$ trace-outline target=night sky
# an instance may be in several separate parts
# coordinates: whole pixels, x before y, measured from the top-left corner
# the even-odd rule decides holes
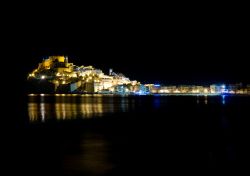
[[[216,11],[202,9],[194,11],[189,9],[185,11],[146,11],[149,13],[142,13],[138,11],[133,12],[129,11],[100,13],[90,12],[92,13],[73,12],[73,14],[53,13],[49,16],[40,16],[34,20],[27,18],[13,35],[16,40],[11,46],[17,47],[16,52],[10,53],[15,55],[22,62],[16,63],[17,75],[21,80],[25,80],[28,72],[32,71],[43,58],[50,55],[65,55],[69,56],[69,61],[77,65],[92,65],[103,70],[107,74],[110,67],[116,72],[120,72],[127,76],[133,80],[135,79],[144,83],[183,84],[239,83],[240,82],[246,83],[250,82],[247,60],[249,59],[249,39],[248,24],[243,14],[235,13],[228,13],[219,9]]]

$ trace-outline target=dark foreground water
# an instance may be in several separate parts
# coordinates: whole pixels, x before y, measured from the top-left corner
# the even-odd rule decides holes
[[[10,169],[8,169],[9,174],[13,172],[22,174],[39,175],[137,175],[151,174],[149,175],[177,174],[181,172],[187,173],[214,173],[219,170],[223,172],[240,171],[246,171],[250,165],[249,159],[250,119],[250,97],[244,96],[167,96],[117,96],[85,95],[81,96],[71,95],[34,95],[28,97],[24,103],[26,108],[21,113],[16,115],[16,120],[20,116],[14,132],[4,145],[8,148],[3,151],[7,156],[4,161]]]

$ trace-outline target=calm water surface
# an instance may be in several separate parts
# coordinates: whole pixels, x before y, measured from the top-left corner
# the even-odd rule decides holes
[[[27,108],[24,112],[26,119],[12,142],[17,146],[13,155],[14,161],[13,167],[27,174],[42,175],[52,174],[57,175],[120,175],[143,174],[161,175],[176,172],[212,172],[219,169],[224,171],[241,170],[248,168],[249,164],[249,121],[250,97],[240,96],[125,96],[100,95],[29,95],[27,99]]]

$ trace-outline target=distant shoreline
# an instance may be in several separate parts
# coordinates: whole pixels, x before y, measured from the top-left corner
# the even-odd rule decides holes
[[[144,94],[140,95],[136,94],[107,94],[89,93],[82,94],[76,93],[70,93],[62,94],[64,93],[56,94],[50,94],[44,93],[38,94],[36,93],[34,94],[31,93],[26,95],[31,96],[104,96],[102,95],[107,96],[250,96],[250,94],[189,94],[183,93],[175,94],[177,93],[161,94]]]

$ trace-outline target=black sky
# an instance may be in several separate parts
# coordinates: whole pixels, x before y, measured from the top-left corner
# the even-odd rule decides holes
[[[72,10],[67,12],[53,11],[46,12],[47,15],[36,16],[36,18],[30,18],[30,13],[24,19],[16,24],[20,27],[11,36],[16,40],[10,45],[17,49],[19,62],[17,67],[20,73],[18,76],[26,77],[29,71],[35,68],[42,58],[51,55],[68,55],[71,62],[77,65],[92,65],[103,70],[106,74],[109,68],[113,68],[114,71],[121,72],[132,79],[136,79],[142,82],[173,84],[207,84],[219,82],[231,83],[240,82],[250,82],[248,74],[248,66],[247,61],[249,57],[249,38],[248,25],[246,17],[243,13],[234,12],[233,8],[226,11],[223,8],[214,10],[210,9],[175,9],[170,11],[169,8],[158,10],[145,9],[124,10],[117,9],[114,11],[105,10],[100,11],[96,10],[85,12],[78,9]],[[13,52],[15,59],[17,53]]]

